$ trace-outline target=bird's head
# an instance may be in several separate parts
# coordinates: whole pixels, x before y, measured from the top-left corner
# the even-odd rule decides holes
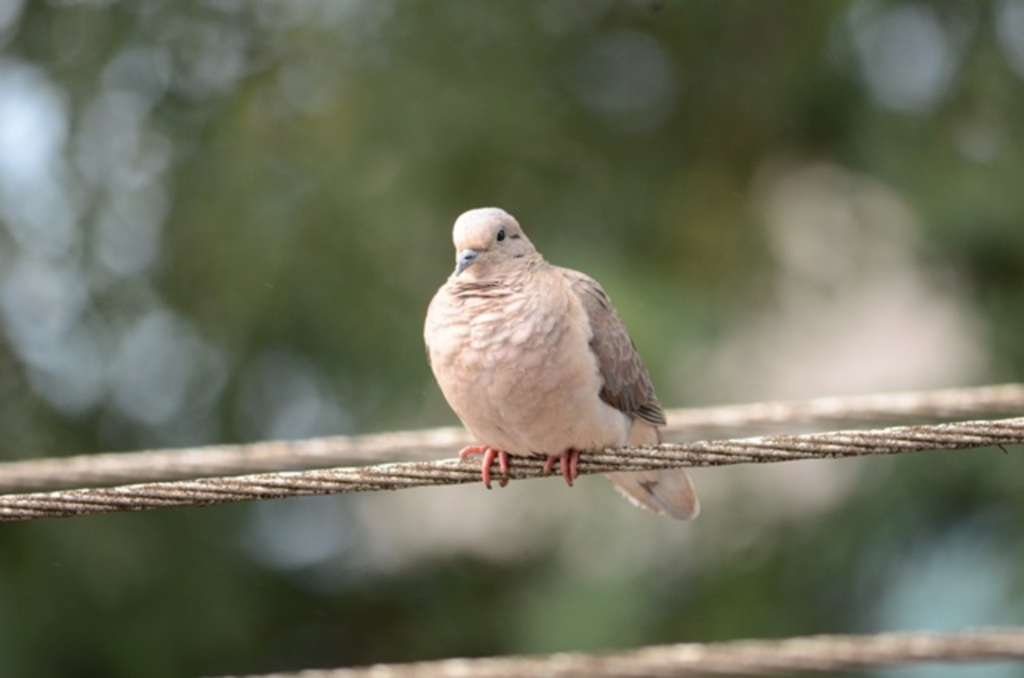
[[[489,207],[470,210],[459,216],[454,225],[453,237],[456,253],[456,266],[454,275],[458,277],[465,276],[478,279],[494,277],[512,271],[533,259],[538,258],[539,254],[523,232],[515,218],[500,208]]]

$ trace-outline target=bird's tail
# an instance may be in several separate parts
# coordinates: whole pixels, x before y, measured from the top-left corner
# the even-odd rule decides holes
[[[633,504],[661,515],[667,515],[676,519],[687,520],[696,518],[700,511],[700,504],[695,490],[687,474],[681,469],[667,469],[638,472],[620,472],[607,475],[621,494]],[[636,421],[628,444],[635,445],[657,444],[660,440],[660,434],[657,428],[644,422]]]

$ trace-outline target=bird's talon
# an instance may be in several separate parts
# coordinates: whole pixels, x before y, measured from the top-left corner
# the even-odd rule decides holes
[[[499,486],[503,487],[507,486],[509,482],[509,465],[508,454],[505,452],[498,452],[499,469],[502,475],[502,477],[499,482]]]
[[[482,455],[481,472],[482,481],[487,489],[491,489],[491,468],[496,457],[498,460],[499,468],[503,476],[499,481],[499,486],[503,487],[507,486],[508,482],[509,465],[507,452],[502,451],[486,446],[467,446],[460,451],[459,456],[460,459],[465,459],[470,456],[478,454]]]
[[[579,476],[578,467],[580,452],[574,449],[568,449],[558,455],[548,455],[542,472],[546,475],[553,473],[556,461],[558,462],[560,473],[570,487],[573,486],[573,481]]]

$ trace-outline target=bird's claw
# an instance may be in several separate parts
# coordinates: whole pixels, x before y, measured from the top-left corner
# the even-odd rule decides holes
[[[465,459],[470,456],[477,454],[483,455],[481,467],[481,474],[483,482],[489,490],[491,487],[491,468],[496,458],[497,458],[502,477],[499,481],[499,486],[504,487],[508,484],[509,463],[507,452],[495,449],[488,446],[468,446],[460,451],[459,455],[460,459]]]
[[[573,485],[573,481],[578,477],[578,465],[580,454],[579,450],[571,449],[567,449],[559,455],[548,455],[544,468],[545,475],[553,473],[555,462],[558,461],[560,473],[570,487]]]
[[[508,484],[509,464],[508,453],[488,446],[467,446],[459,452],[460,459],[465,459],[473,455],[482,455],[481,476],[486,487],[490,490],[492,478],[491,471],[493,464],[497,460],[500,473],[499,486],[504,487]],[[568,449],[557,455],[548,455],[543,470],[545,475],[553,473],[557,461],[560,474],[570,487],[579,474],[578,469],[580,450]]]

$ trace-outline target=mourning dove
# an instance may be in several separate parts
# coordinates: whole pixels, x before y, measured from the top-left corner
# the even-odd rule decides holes
[[[545,471],[551,472],[556,462],[570,487],[576,477],[579,455],[612,446],[658,444],[665,418],[649,376],[619,316],[601,286],[586,274],[547,263],[512,216],[498,208],[481,208],[462,213],[453,226],[456,269],[434,297],[428,309],[424,332],[429,362],[446,400],[479,444],[463,449],[459,456],[483,454],[482,477],[490,488],[492,466],[496,459],[503,475],[507,475],[509,455],[546,455]],[[681,470],[610,474],[611,480],[629,500],[654,512],[688,520],[699,514],[699,503],[687,475]]]

